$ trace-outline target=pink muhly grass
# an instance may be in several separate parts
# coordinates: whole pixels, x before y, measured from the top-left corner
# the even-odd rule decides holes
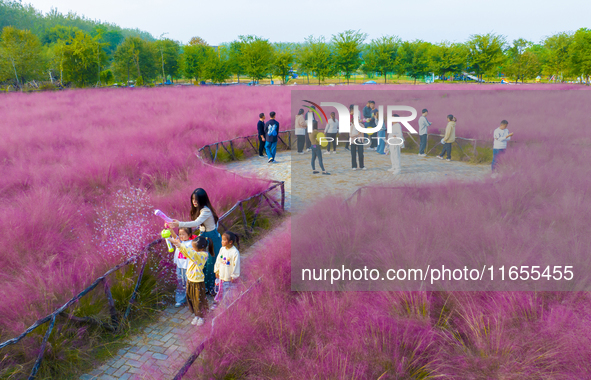
[[[198,148],[206,144],[240,135],[254,134],[259,111],[267,112],[276,100],[288,104],[289,92],[272,90],[272,97],[260,96],[262,92],[269,93],[268,89],[252,88],[229,92],[222,89],[202,89],[196,88],[128,91],[95,90],[8,96],[3,97],[0,112],[3,116],[3,139],[0,143],[0,162],[4,171],[0,181],[0,203],[4,210],[0,218],[5,227],[0,234],[5,250],[1,256],[0,327],[2,338],[10,338],[87,286],[98,276],[146,243],[157,237],[163,224],[157,217],[145,215],[146,208],[160,208],[172,217],[188,221],[190,193],[197,187],[206,188],[220,216],[236,202],[266,188],[266,182],[248,180],[201,164],[195,155]],[[147,189],[142,216],[117,215],[118,192],[131,188]],[[126,231],[126,237],[118,242],[137,245],[128,252],[111,252],[116,244],[100,245]],[[119,227],[105,234],[100,221]],[[290,117],[277,108],[279,121]],[[111,221],[100,216],[111,214]]]
[[[192,371],[202,377],[279,378],[406,378],[419,376],[454,378],[515,378],[564,379],[589,377],[591,344],[589,299],[585,292],[293,292],[290,280],[301,276],[301,268],[370,267],[401,267],[430,262],[472,266],[484,263],[496,266],[505,261],[514,264],[574,265],[578,277],[590,273],[586,257],[591,241],[584,227],[590,224],[591,204],[585,193],[590,187],[587,116],[570,110],[581,109],[585,95],[541,93],[519,99],[508,93],[510,113],[494,115],[486,112],[461,118],[474,137],[491,139],[490,134],[502,118],[510,119],[510,127],[524,144],[512,146],[498,164],[501,178],[468,185],[452,182],[387,191],[376,189],[365,190],[359,203],[346,208],[338,196],[320,199],[292,220],[290,248],[285,242],[289,236],[281,236],[263,248],[243,272],[251,281],[264,273],[263,283],[218,321],[212,344],[208,347],[203,364]],[[338,283],[329,290],[354,290],[367,289],[354,283]],[[489,290],[504,289],[498,283]],[[494,108],[495,97],[486,101]],[[576,289],[587,289],[586,281]],[[307,283],[309,290],[319,286]],[[483,132],[485,122],[491,129]]]

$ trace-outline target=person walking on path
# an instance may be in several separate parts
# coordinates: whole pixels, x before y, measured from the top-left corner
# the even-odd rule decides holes
[[[318,140],[317,136],[320,132],[318,129],[318,125],[317,121],[313,121],[313,130],[310,134],[310,139],[312,143],[311,147],[312,151],[311,166],[312,166],[313,174],[317,174],[319,173],[315,168],[315,163],[317,157],[318,159],[319,165],[322,171],[322,175],[331,175],[325,169],[323,164],[322,153],[322,148],[320,143]]]
[[[327,154],[330,154],[330,149],[332,145],[333,148],[333,154],[336,154],[337,141],[336,141],[339,129],[339,121],[335,119],[335,112],[331,112],[331,117],[328,121],[328,123],[325,129],[325,135],[328,139]]]
[[[427,144],[428,134],[428,128],[432,123],[427,120],[428,110],[423,108],[422,115],[419,119],[419,133],[420,143],[419,152],[418,156],[422,157],[426,156],[425,152]]]
[[[307,125],[306,121],[304,117],[304,110],[300,109],[296,117],[295,122],[295,133],[297,141],[297,150],[298,154],[304,154],[304,151],[303,151],[306,139],[306,131]]]
[[[493,158],[491,166],[492,171],[495,171],[498,158],[500,155],[505,153],[507,147],[507,143],[513,135],[513,133],[509,133],[509,131],[507,128],[508,124],[508,120],[502,120],[499,127],[493,132],[494,141],[493,142]]]
[[[356,171],[358,167],[357,162],[357,157],[359,160],[359,169],[366,170],[364,163],[364,148],[363,144],[365,139],[363,133],[357,130],[353,122],[354,115],[351,110],[350,119],[350,141],[351,139],[350,148],[352,160],[352,170]],[[353,106],[351,104],[350,110]]]
[[[388,170],[392,172],[395,176],[401,172],[401,148],[404,148],[404,141],[401,124],[397,122],[392,126],[392,130],[388,137],[390,154],[391,158],[392,168]],[[394,113],[393,117],[398,117],[400,116]]]
[[[440,155],[436,156],[440,159],[443,159],[443,155],[447,152],[447,161],[451,161],[451,156],[452,144],[455,140],[455,130],[457,119],[451,114],[446,117],[448,121],[444,137],[441,141],[443,145],[443,149]]]
[[[263,153],[265,149],[265,139],[264,130],[265,124],[264,119],[265,121],[265,117],[264,113],[260,113],[259,116],[259,120],[257,124],[257,132],[259,145],[258,149],[259,157],[264,157]]]
[[[265,133],[266,144],[265,146],[269,163],[275,163],[276,149],[278,140],[279,128],[279,123],[275,120],[276,112],[270,112],[270,119],[265,125],[264,131]]]
[[[200,232],[199,236],[208,237],[213,241],[214,256],[208,259],[204,269],[205,285],[207,292],[212,295],[214,294],[215,280],[215,276],[213,270],[215,262],[221,246],[221,236],[218,231],[218,218],[217,214],[212,206],[208,196],[205,190],[201,188],[197,188],[191,195],[191,207],[190,216],[193,221],[187,222],[180,222],[176,220],[168,224],[168,228],[189,227],[194,229],[199,228]]]
[[[213,243],[210,238],[200,236],[193,240],[191,245],[188,247],[182,244],[177,239],[171,240],[184,256],[188,257],[189,264],[187,270],[187,282],[186,297],[189,308],[194,317],[190,324],[200,326],[204,324],[205,313],[208,311],[208,303],[206,293],[204,270],[206,263],[213,255]]]

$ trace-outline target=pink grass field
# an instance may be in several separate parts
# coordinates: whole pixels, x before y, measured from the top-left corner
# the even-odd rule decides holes
[[[441,246],[437,231],[459,232],[437,217],[444,211],[451,221],[461,221],[472,248],[483,244],[479,234],[493,226],[503,233],[517,229],[513,236],[522,246],[542,232],[552,248],[588,250],[589,239],[583,234],[591,209],[586,193],[590,184],[590,119],[583,112],[586,103],[572,93],[587,92],[585,87],[568,85],[495,86],[473,85],[435,85],[429,86],[253,87],[90,90],[37,94],[14,94],[0,97],[2,124],[0,193],[3,249],[0,258],[0,337],[9,339],[71,297],[127,254],[125,245],[101,244],[110,225],[129,232],[124,242],[148,242],[161,230],[160,221],[143,213],[148,204],[178,218],[187,219],[189,195],[196,186],[207,189],[220,215],[237,200],[265,187],[265,182],[247,181],[201,165],[193,154],[202,145],[240,135],[254,134],[259,112],[276,111],[283,130],[290,124],[290,89],[370,91],[388,89],[425,91],[424,103],[412,106],[429,108],[434,131],[444,127],[442,119],[450,112],[458,117],[457,136],[488,139],[502,118],[508,118],[518,146],[502,158],[500,183],[485,182],[489,190],[470,193],[457,184],[435,185],[435,190],[458,192],[456,209],[442,202],[443,196],[408,202],[407,223],[418,226],[404,237],[410,243],[421,239],[416,230],[429,227],[433,232],[423,249],[436,252]],[[205,378],[329,378],[380,379],[427,378],[438,375],[448,378],[565,379],[590,377],[591,335],[589,301],[586,293],[290,292],[291,235],[286,232],[265,248],[243,270],[246,285],[264,273],[264,282],[217,324],[205,361],[191,370],[206,374]],[[297,215],[320,237],[331,224],[319,218],[330,213],[318,206]],[[129,200],[138,208],[125,211],[126,218],[119,217],[121,199],[134,198],[130,188],[146,189],[146,196]],[[488,214],[465,221],[462,194]],[[385,195],[375,198],[356,218],[373,218]],[[329,261],[336,252],[305,246],[318,263]],[[348,239],[355,225],[341,225],[332,239]],[[309,231],[298,231],[298,221],[294,218],[291,234],[311,236]],[[441,93],[449,94],[446,107],[439,107],[437,100]],[[576,90],[546,97],[541,90]],[[481,90],[494,90],[480,97],[471,96]],[[527,228],[533,219],[539,222],[539,228]],[[496,113],[502,105],[511,116]],[[422,222],[419,218],[426,213],[434,217]],[[483,108],[481,113],[468,112],[468,108]],[[531,105],[544,104],[544,113]],[[450,238],[445,249],[455,249]]]
[[[259,111],[269,113],[273,104],[289,104],[289,93],[282,89],[252,88],[225,89],[215,88],[175,89],[90,90],[35,94],[14,94],[0,97],[1,132],[0,153],[1,172],[0,185],[1,218],[0,291],[0,335],[4,340],[14,336],[81,290],[125,256],[131,244],[135,250],[153,239],[162,227],[159,219],[145,214],[132,217],[130,213],[144,211],[150,205],[180,219],[188,219],[190,193],[197,187],[205,187],[220,215],[238,200],[267,187],[265,181],[248,181],[202,165],[195,156],[197,149],[208,143],[254,133]],[[127,206],[128,219],[116,213],[123,197],[117,191],[127,194],[129,188],[148,189],[147,200],[135,205],[133,199]],[[114,247],[97,245],[116,227],[126,232],[125,241],[130,243],[118,252],[105,252]],[[285,115],[279,115],[278,121],[289,120]]]
[[[491,133],[505,117],[516,142],[499,163],[500,177],[470,186],[454,182],[403,188],[396,193],[368,190],[356,205],[347,210],[338,198],[319,199],[305,211],[293,217],[290,235],[280,236],[243,270],[246,284],[264,275],[263,281],[218,322],[204,361],[192,369],[191,375],[202,378],[351,379],[399,379],[424,378],[469,379],[582,379],[591,377],[591,313],[588,292],[549,291],[457,292],[440,291],[390,292],[293,292],[291,279],[299,274],[298,268],[332,268],[345,262],[352,268],[384,262],[394,267],[422,255],[428,259],[449,258],[453,263],[454,253],[472,253],[471,259],[496,264],[508,259],[514,265],[550,264],[559,265],[575,264],[575,275],[587,277],[591,204],[588,194],[591,184],[591,119],[584,111],[591,93],[580,87],[586,93],[505,91],[482,94],[448,92],[446,108],[437,102],[439,91],[424,95],[421,107],[429,108],[432,122],[450,113],[458,116],[457,135],[492,140]],[[343,283],[337,289],[358,290],[364,288],[354,283]],[[578,284],[588,290],[588,281]],[[292,191],[297,191],[297,184],[292,183]]]

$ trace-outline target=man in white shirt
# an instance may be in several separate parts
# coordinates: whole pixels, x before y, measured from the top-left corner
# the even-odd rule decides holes
[[[507,128],[508,124],[508,121],[502,120],[499,128],[495,129],[493,134],[494,138],[493,147],[493,159],[491,167],[493,172],[495,171],[497,156],[504,153],[507,147],[507,141],[509,141],[513,133],[509,133]]]
[[[428,109],[422,109],[422,115],[419,119],[419,132],[420,144],[419,157],[426,157],[425,151],[427,142],[428,134],[428,128],[432,123],[427,120]]]

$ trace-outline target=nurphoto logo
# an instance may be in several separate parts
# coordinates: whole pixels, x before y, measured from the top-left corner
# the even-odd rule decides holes
[[[417,115],[416,109],[410,106],[400,105],[387,105],[386,124],[387,133],[392,134],[394,123],[399,123],[407,129],[409,133],[415,134],[419,133],[408,123],[415,119]],[[305,105],[303,106],[311,111],[307,113],[307,129],[310,134],[313,130],[313,113],[317,115],[319,119],[324,118],[325,122],[329,122],[323,107],[332,107],[336,108],[340,120],[347,120],[350,116],[349,108],[338,102],[321,102],[320,105],[308,100],[303,101],[312,105],[311,106]],[[360,124],[359,109],[357,105],[353,105],[353,113],[352,124],[359,133],[372,134],[379,132],[383,128],[384,120],[383,116],[376,118],[376,127],[366,127]],[[401,137],[392,137],[387,139],[381,138],[390,145],[402,145],[404,141]],[[339,133],[351,133],[351,124],[344,122],[339,126]],[[356,138],[357,144],[364,145],[369,145],[372,141],[367,137],[360,136]],[[410,116],[400,116],[394,113],[397,111],[410,112]],[[334,141],[334,138],[328,137],[320,137],[322,141],[330,142]],[[379,115],[383,115],[384,105],[377,106]],[[377,137],[371,137],[371,139],[380,139]],[[339,142],[337,137],[337,143]]]

